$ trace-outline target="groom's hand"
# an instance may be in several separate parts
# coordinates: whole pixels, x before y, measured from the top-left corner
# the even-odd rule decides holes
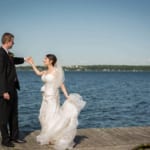
[[[31,64],[32,60],[33,62],[32,57],[27,57],[23,59],[28,63]]]
[[[10,100],[10,96],[8,92],[4,93],[3,94],[3,98],[6,100]]]
[[[23,59],[27,62],[31,59],[33,58],[31,57],[26,57]]]

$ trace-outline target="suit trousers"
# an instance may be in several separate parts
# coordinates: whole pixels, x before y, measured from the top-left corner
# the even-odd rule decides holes
[[[4,97],[0,97],[0,127],[2,138],[2,142],[6,142],[6,143],[11,139],[17,139],[19,135],[18,118],[18,98],[17,91],[14,87],[12,88],[11,89],[9,95],[10,93],[10,100],[6,100],[2,98]]]

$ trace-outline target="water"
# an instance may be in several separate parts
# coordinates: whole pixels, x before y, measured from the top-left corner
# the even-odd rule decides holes
[[[139,126],[146,126],[150,125],[150,72],[66,72],[65,75],[66,78],[65,83],[69,92],[72,93],[78,93],[82,95],[84,99],[87,103],[86,107],[82,111],[79,117],[79,128],[89,128],[116,127]],[[42,98],[40,92],[40,88],[43,84],[40,78],[30,71],[18,71],[18,74],[21,86],[21,91],[19,91],[19,124],[21,129],[28,130],[35,130],[41,128],[38,120],[38,116]],[[61,92],[61,102],[62,104],[65,98]]]

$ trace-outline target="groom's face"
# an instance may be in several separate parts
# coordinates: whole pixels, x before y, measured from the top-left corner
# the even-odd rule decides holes
[[[14,38],[10,38],[12,39],[7,43],[8,47],[8,49],[11,49],[13,47],[14,43]]]

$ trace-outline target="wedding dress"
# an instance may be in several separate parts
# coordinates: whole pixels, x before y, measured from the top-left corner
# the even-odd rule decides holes
[[[51,143],[53,144],[55,149],[60,150],[70,149],[73,147],[74,143],[73,141],[76,134],[78,123],[78,116],[80,112],[84,107],[86,103],[79,94],[74,93],[70,94],[68,99],[64,102],[62,106],[60,105],[59,96],[59,88],[64,79],[62,71],[59,70],[61,69],[55,68],[55,70],[51,73],[43,75],[41,78],[44,83],[44,84],[41,89],[43,96],[43,98],[40,110],[39,119],[41,125],[41,129],[40,133],[37,137],[37,142],[41,144],[42,145]]]

